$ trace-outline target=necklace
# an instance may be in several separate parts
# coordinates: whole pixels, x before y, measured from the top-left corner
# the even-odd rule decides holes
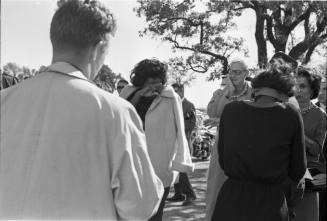
[[[310,103],[307,107],[301,108],[301,114],[304,115],[310,112],[310,110],[314,108],[315,106],[311,101]]]

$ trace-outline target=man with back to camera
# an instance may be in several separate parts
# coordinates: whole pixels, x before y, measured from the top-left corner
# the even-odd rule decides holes
[[[192,132],[196,124],[196,117],[194,104],[187,100],[184,96],[184,85],[176,83],[172,84],[172,86],[175,91],[179,96],[182,100],[182,104],[184,120],[185,130],[185,134],[188,141],[189,141]],[[182,205],[187,206],[187,205],[191,205],[196,198],[195,192],[194,192],[191,184],[190,183],[187,173],[179,173],[179,178],[178,183],[174,184],[175,194],[173,197],[166,199],[169,201],[184,201]],[[191,148],[193,147],[188,147]]]
[[[53,50],[52,64],[45,69],[43,73],[1,92],[1,108],[0,211],[0,219],[69,219],[146,220],[157,211],[163,192],[162,184],[155,174],[147,152],[146,142],[141,122],[134,108],[127,102],[97,87],[92,81],[103,64],[107,54],[110,36],[114,34],[115,21],[110,11],[96,0],[90,1],[70,0],[60,4],[52,19],[50,33]]]

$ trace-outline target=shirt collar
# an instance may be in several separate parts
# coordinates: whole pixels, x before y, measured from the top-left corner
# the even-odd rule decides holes
[[[67,62],[56,62],[45,68],[44,72],[53,72],[62,74],[77,78],[89,81],[91,82],[82,72],[72,65]]]

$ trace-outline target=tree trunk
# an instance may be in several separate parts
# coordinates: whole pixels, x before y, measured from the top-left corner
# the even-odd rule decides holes
[[[262,8],[259,7],[255,9],[256,15],[256,24],[255,37],[257,45],[258,59],[258,64],[259,68],[265,68],[267,65],[267,46],[266,41],[264,35],[264,29],[265,21],[264,12]]]

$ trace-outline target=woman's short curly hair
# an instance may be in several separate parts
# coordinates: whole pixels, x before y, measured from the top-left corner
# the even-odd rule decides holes
[[[273,69],[269,69],[271,70],[266,70],[260,73],[255,77],[253,78],[252,83],[251,81],[253,89],[259,88],[266,87],[274,89],[280,93],[284,94],[290,97],[294,95],[294,90],[295,80],[292,74],[285,72],[280,71]]]
[[[311,99],[314,99],[318,97],[320,89],[322,77],[319,75],[315,73],[314,73],[313,69],[311,69],[304,67],[299,67],[298,70],[297,75],[298,77],[302,77],[306,78],[307,81],[313,93]]]
[[[153,58],[154,59],[145,59],[136,64],[132,71],[131,70],[130,80],[133,85],[138,87],[142,87],[147,79],[150,78],[160,78],[161,80],[164,85],[167,81],[167,73],[168,65],[158,60]]]

